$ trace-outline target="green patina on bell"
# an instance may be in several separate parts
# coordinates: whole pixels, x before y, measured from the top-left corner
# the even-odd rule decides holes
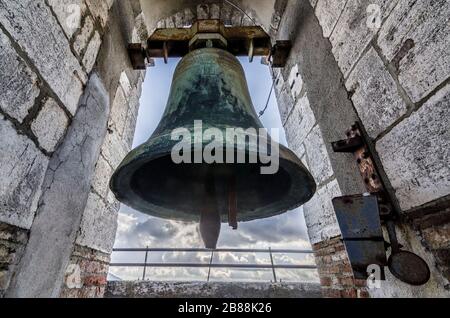
[[[238,221],[247,221],[274,216],[296,208],[308,201],[314,194],[316,186],[312,177],[296,155],[284,146],[279,145],[279,170],[274,174],[261,174],[261,167],[268,165],[259,160],[255,163],[174,163],[171,156],[172,148],[181,141],[171,139],[172,132],[179,128],[185,128],[194,134],[194,121],[201,120],[203,132],[210,128],[219,128],[226,137],[226,128],[263,128],[252,103],[242,66],[235,56],[225,50],[214,48],[205,48],[193,51],[183,58],[176,69],[167,106],[161,122],[152,136],[147,142],[128,154],[111,178],[110,187],[119,201],[141,212],[154,216],[173,220],[192,221],[201,221],[200,229],[207,247],[215,248],[221,222],[229,222],[235,229]],[[248,157],[261,151],[254,139],[247,138],[243,144],[232,143],[227,145],[237,154],[242,152]],[[195,141],[192,137],[192,153],[197,149],[203,150],[211,141],[202,141],[194,147]],[[270,137],[263,142],[271,143]]]

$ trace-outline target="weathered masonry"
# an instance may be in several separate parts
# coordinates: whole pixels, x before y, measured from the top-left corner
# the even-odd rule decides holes
[[[0,0],[0,297],[104,297],[110,255],[114,241],[119,206],[109,190],[107,181],[130,148],[134,132],[145,71],[134,71],[127,51],[128,43],[144,43],[156,28],[188,27],[198,19],[219,19],[232,26],[260,24],[273,40],[290,40],[293,46],[286,67],[272,70],[281,115],[290,146],[309,168],[319,186],[316,195],[304,208],[310,239],[314,248],[324,297],[341,297],[450,296],[450,38],[450,2],[445,0],[234,0],[231,6],[228,1],[128,0],[119,1],[75,0]],[[431,279],[425,286],[415,287],[403,283],[388,274],[380,289],[366,289],[364,282],[354,279],[331,201],[334,197],[366,192],[353,155],[334,153],[330,143],[345,137],[345,131],[358,120],[368,135],[385,183],[401,215],[396,227],[400,243],[426,260],[431,270]]]

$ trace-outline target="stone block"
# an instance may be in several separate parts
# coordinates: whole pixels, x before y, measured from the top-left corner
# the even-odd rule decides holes
[[[175,22],[174,17],[170,16],[165,19],[165,28],[175,28]]]
[[[121,204],[116,198],[114,194],[113,194],[111,190],[109,190],[107,195],[106,200],[111,209],[112,210],[118,212],[120,208]]]
[[[380,32],[378,43],[387,59],[392,62],[398,69],[400,82],[414,102],[417,102],[426,96],[450,76],[450,53],[449,49],[450,37],[450,25],[448,19],[450,15],[450,2],[446,0],[436,0],[432,1],[420,0],[399,1],[397,6],[384,24]]]
[[[118,215],[116,211],[110,210],[103,200],[98,195],[91,192],[89,196],[86,208],[83,215],[79,231],[77,236],[76,243],[82,246],[84,246],[107,253],[111,253],[113,248],[117,225],[117,219]]]
[[[323,36],[327,38],[330,36],[346,4],[347,0],[318,0],[315,13],[323,30]]]
[[[69,123],[69,119],[63,110],[59,106],[56,101],[50,98],[45,103],[42,109],[34,121],[32,122],[31,127],[33,133],[38,139],[39,145],[48,152],[52,152],[55,151],[57,146],[65,134],[67,128]]]
[[[92,186],[95,191],[103,198],[107,196],[109,189],[109,182],[113,172],[112,168],[110,166],[103,156],[100,156],[96,166],[95,174],[92,182]]]
[[[319,189],[311,200],[304,205],[304,210],[305,220],[308,227],[309,238],[313,245],[337,236],[341,234],[336,218],[332,202],[333,198],[341,196],[342,194],[338,184],[336,180],[334,180]]]
[[[130,81],[126,73],[127,72],[122,72],[119,80],[121,86],[123,90],[124,96],[128,99],[131,93],[132,89]]]
[[[295,103],[293,99],[291,94],[289,92],[288,84],[285,82],[281,91],[277,94],[278,100],[278,106],[282,123],[285,124],[293,107]]]
[[[241,26],[243,21],[244,15],[244,14],[237,10],[234,10],[230,18],[231,18],[231,25],[234,26]]]
[[[447,250],[447,253],[450,257],[450,224],[447,223],[442,225],[429,228],[423,230],[422,235],[426,243],[427,247],[433,250]]]
[[[220,19],[220,5],[218,4],[211,4],[210,7],[210,19]]]
[[[336,25],[333,34],[329,37],[333,47],[332,51],[345,78],[353,66],[357,61],[370,42],[379,30],[372,22],[377,19],[381,21],[389,15],[398,0],[348,0],[340,18]],[[368,10],[376,7],[378,12]]]
[[[450,114],[450,85],[447,85],[408,118],[404,120],[378,142],[376,148],[386,172],[394,189],[401,208],[405,211],[450,194]]]
[[[331,177],[333,176],[333,171],[327,150],[326,146],[323,139],[319,126],[316,126],[307,137],[305,140],[305,145],[306,151],[309,161],[310,171],[318,185],[321,185]]]
[[[48,0],[48,4],[51,6],[53,11],[57,17],[68,38],[71,39],[74,34],[81,26],[81,21],[84,14],[86,10],[86,6],[83,0]]]
[[[0,1],[0,22],[30,59],[34,64],[50,87],[58,96],[71,115],[76,113],[78,102],[83,90],[83,84],[86,80],[86,76],[74,55],[72,53],[67,38],[57,20],[53,15],[50,9],[43,0],[25,0],[21,1],[9,0]]]
[[[394,123],[398,119],[407,113],[407,106],[402,98],[399,94],[397,86],[394,80],[387,70],[382,61],[375,50],[371,49],[359,62],[349,77],[346,83],[347,90],[352,93],[352,100],[360,118],[369,135],[373,138],[375,138]]]
[[[100,23],[103,27],[107,26],[106,25],[108,20],[109,10],[111,8],[113,1],[109,0],[107,1],[89,0],[85,0],[87,5],[88,5],[90,11],[93,15]]]
[[[26,136],[18,134],[11,123],[0,115],[0,158],[0,198],[0,222],[2,222],[26,229],[31,227],[38,204],[41,193],[41,188],[49,160]]]
[[[84,23],[79,34],[76,35],[73,45],[74,51],[79,55],[77,56],[82,56],[86,49],[93,32],[94,32],[94,23],[93,19],[89,16],[86,16]]]
[[[108,127],[112,130],[122,136],[125,126],[128,112],[129,108],[127,100],[121,86],[118,86],[114,100],[112,106]]]
[[[0,240],[15,243],[22,245],[26,244],[28,237],[27,233],[28,231],[15,226],[0,222]]]
[[[293,100],[296,101],[299,97],[300,93],[302,92],[303,86],[303,80],[301,77],[298,64],[297,64],[291,68],[290,74],[288,80],[289,86]]]
[[[128,113],[122,139],[124,140],[127,146],[131,148],[133,144],[135,132],[137,121],[137,117],[133,114],[133,110],[131,108]]]
[[[148,38],[148,34],[147,27],[146,27],[143,14],[141,13],[136,19],[135,26],[133,29],[132,38],[132,42],[135,43],[145,43]],[[181,22],[176,20],[176,27],[183,27]],[[175,18],[175,20],[177,16],[176,14]]]
[[[37,76],[17,54],[6,35],[0,31],[0,67],[1,71],[0,82],[0,107],[2,111],[20,122],[22,122],[28,114],[29,110],[34,106],[36,97],[40,94],[38,79]]]
[[[210,12],[210,8],[208,4],[201,4],[197,6],[197,19],[209,19]]]
[[[305,96],[299,100],[288,119],[285,125],[285,128],[287,136],[287,140],[291,149],[295,152],[299,150],[304,142],[308,134],[310,133],[316,122],[314,114],[310,106],[309,101],[307,96]],[[303,152],[300,152],[300,158],[304,153],[304,149]]]
[[[113,132],[111,133],[107,133],[101,152],[106,160],[110,164],[113,169],[116,169],[125,157],[129,151],[128,147],[117,132]]]
[[[8,288],[12,277],[21,258],[28,238],[27,231],[14,226],[9,225],[0,222],[0,297],[1,299]]]
[[[101,44],[101,39],[100,34],[96,31],[93,36],[89,43],[83,58],[83,65],[84,65],[87,72],[90,73],[96,61],[97,57]]]
[[[227,27],[228,26],[232,24],[231,19],[232,11],[233,11],[231,6],[227,5],[223,6],[222,6],[221,12],[220,14],[220,18],[224,23]]]

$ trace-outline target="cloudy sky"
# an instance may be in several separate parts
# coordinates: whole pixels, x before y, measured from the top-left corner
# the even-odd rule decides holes
[[[115,248],[133,247],[182,248],[202,248],[203,244],[198,229],[198,225],[155,218],[138,212],[126,206],[122,206],[119,215],[119,225],[115,244]],[[239,224],[239,228],[236,232],[223,223],[217,248],[258,248],[289,249],[310,249],[302,210],[298,209],[276,217]],[[137,147],[150,137],[160,120],[166,104],[174,70],[179,60],[172,58],[166,66],[161,60],[156,60],[156,67],[149,69],[144,83],[138,120],[133,147]],[[257,59],[249,64],[246,58],[241,59],[244,68],[252,97],[257,113],[264,108],[272,85],[268,67],[259,63]],[[211,281],[268,281],[272,279],[272,270],[246,269],[242,270],[212,269]],[[179,269],[167,268],[147,269],[148,276],[153,280],[186,280],[205,281],[208,269],[188,268]],[[209,263],[210,253],[151,253],[148,262],[202,262]],[[220,253],[214,257],[214,263],[249,263],[266,264],[271,262],[268,254],[244,253]],[[261,119],[266,128],[280,128],[280,142],[286,145],[286,141],[274,95],[273,93],[269,106],[265,114]],[[287,270],[277,269],[277,277],[284,281],[317,281],[317,273],[312,270]],[[312,255],[278,254],[273,256],[276,264],[315,264]],[[123,279],[139,279],[142,275],[142,268],[111,268],[111,273]],[[112,262],[144,262],[144,253],[113,253]]]

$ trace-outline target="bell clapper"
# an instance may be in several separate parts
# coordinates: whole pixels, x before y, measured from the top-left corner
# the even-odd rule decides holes
[[[204,243],[206,248],[211,249],[216,249],[219,236],[221,228],[221,216],[220,212],[217,192],[215,179],[212,173],[207,176],[207,180],[205,184],[205,195],[204,202],[201,208],[199,229]]]

